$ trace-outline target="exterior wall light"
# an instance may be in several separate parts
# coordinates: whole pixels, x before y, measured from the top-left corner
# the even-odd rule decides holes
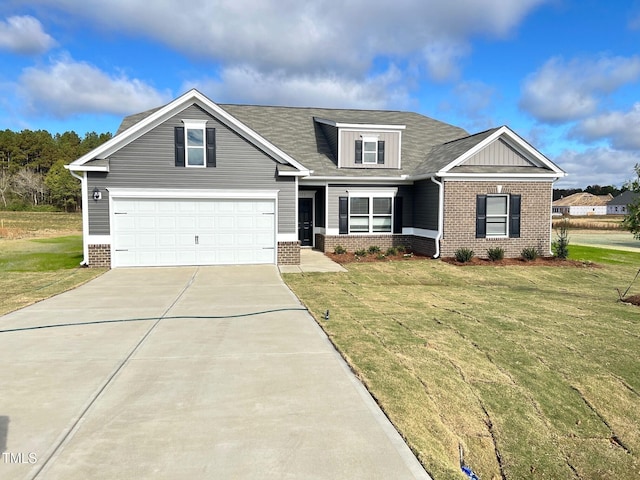
[[[96,187],[95,186],[92,192],[92,197],[94,201],[97,201],[102,199],[102,196],[100,190]]]

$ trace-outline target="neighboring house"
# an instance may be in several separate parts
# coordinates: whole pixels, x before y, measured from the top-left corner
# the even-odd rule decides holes
[[[626,215],[628,212],[628,205],[632,203],[637,200],[638,194],[629,190],[622,193],[614,198],[608,202],[607,207],[607,214],[620,215]]]
[[[524,247],[534,247],[546,255],[550,250],[552,183],[566,173],[506,126],[471,135],[461,129],[415,113],[407,112],[227,105],[217,104],[193,89],[165,106],[125,118],[115,137],[67,166],[82,182],[85,263],[91,266],[137,266],[262,263],[299,264],[300,246],[312,246],[326,252],[340,245],[352,251],[374,245],[384,249],[394,245],[404,245],[420,253],[433,256],[452,256],[458,247],[470,247],[481,257],[489,247],[503,247],[507,256],[518,256]]]
[[[552,203],[552,212],[564,215],[578,216],[591,215],[607,215],[607,205],[613,198],[611,194],[603,195],[595,195],[585,192],[579,192],[574,194],[557,200]]]

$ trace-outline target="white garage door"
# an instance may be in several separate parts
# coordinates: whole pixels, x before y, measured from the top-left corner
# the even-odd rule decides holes
[[[136,199],[114,198],[112,221],[113,257],[112,265],[116,267],[133,266],[164,266],[275,263],[275,200],[205,199]]]

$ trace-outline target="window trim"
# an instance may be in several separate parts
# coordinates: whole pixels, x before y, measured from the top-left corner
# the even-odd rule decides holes
[[[378,164],[378,146],[379,136],[361,136],[362,142],[362,165],[374,165]],[[374,161],[369,161],[365,160],[367,152],[374,155]],[[374,146],[373,150],[366,150],[366,144],[368,143],[373,144]]]
[[[347,213],[348,225],[348,235],[392,235],[394,232],[394,213],[395,194],[380,192],[350,192],[348,198],[348,209]],[[354,198],[366,198],[368,201],[368,214],[352,214],[351,209],[351,200]],[[390,214],[374,214],[373,207],[374,199],[390,199]],[[379,217],[390,218],[389,231],[374,231],[374,219]],[[368,218],[368,230],[364,231],[352,230],[353,222],[350,220],[355,217],[364,218]]]
[[[486,194],[487,202],[489,198],[504,198],[505,202],[506,210],[504,214],[489,214],[488,209],[488,204],[487,207],[485,217],[485,230],[487,238],[509,238],[510,206],[510,194]],[[498,234],[489,234],[486,225],[490,224],[489,223],[489,218],[503,218],[505,223],[505,232]]]
[[[206,128],[207,120],[183,120],[185,139],[184,137],[185,153],[185,168],[207,168],[207,136]],[[189,130],[200,130],[202,133],[202,146],[189,146],[188,139]],[[194,149],[196,148],[201,149],[202,153],[203,163],[200,165],[194,164],[190,164],[189,159],[189,153],[190,149]]]

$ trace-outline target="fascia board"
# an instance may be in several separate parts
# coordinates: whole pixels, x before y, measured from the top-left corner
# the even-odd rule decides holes
[[[109,172],[109,166],[92,166],[78,165],[74,165],[73,163],[64,166],[65,169],[73,171],[94,172]]]
[[[407,126],[403,125],[372,124],[344,123],[336,122],[331,120],[323,119],[318,117],[314,117],[314,121],[338,128],[342,128],[358,130],[379,130],[383,129],[395,131],[400,130],[405,130]]]
[[[564,176],[567,174],[514,132],[506,126],[502,126],[497,131],[458,157],[443,168],[437,174],[439,177],[441,173],[445,173],[454,168],[460,165],[503,135],[506,135],[511,141],[515,143],[533,157],[540,163],[554,172],[554,176]]]

